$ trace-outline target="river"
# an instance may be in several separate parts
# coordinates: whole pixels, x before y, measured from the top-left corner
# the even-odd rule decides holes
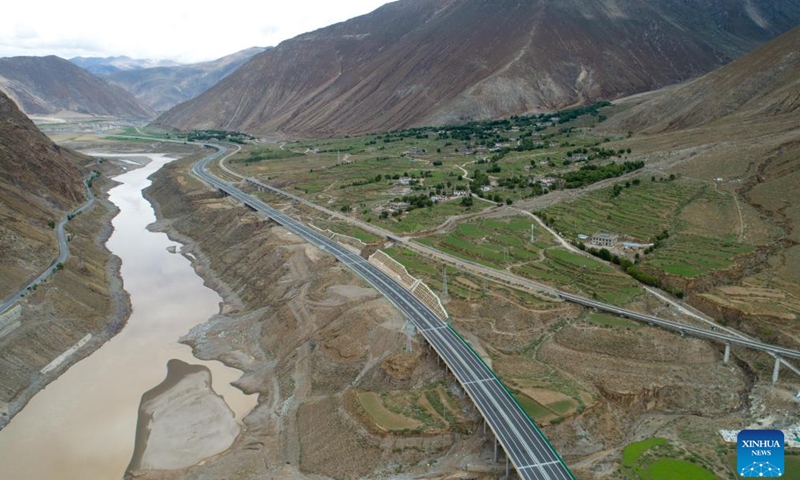
[[[184,256],[167,252],[169,246],[181,246],[168,239],[166,234],[150,232],[145,228],[156,219],[152,207],[142,196],[142,190],[151,183],[146,178],[173,159],[161,154],[139,154],[128,156],[132,159],[150,158],[147,165],[116,177],[122,184],[109,191],[110,199],[121,211],[113,220],[114,231],[107,244],[108,248],[122,259],[121,272],[125,289],[131,296],[132,314],[124,330],[87,358],[76,364],[34,397],[0,433],[0,478],[12,480],[105,480],[121,478],[133,452],[138,408],[141,395],[161,382],[166,375],[166,363],[171,359],[207,366],[212,373],[214,391],[223,396],[240,421],[256,404],[256,395],[246,395],[229,384],[242,374],[218,362],[200,361],[193,356],[190,347],[177,343],[180,337],[218,312],[221,299],[217,293],[205,286]]]

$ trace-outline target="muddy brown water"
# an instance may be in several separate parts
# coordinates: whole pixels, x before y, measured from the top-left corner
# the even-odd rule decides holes
[[[143,167],[115,177],[122,185],[110,190],[110,200],[122,210],[113,221],[114,231],[107,244],[108,248],[122,259],[121,272],[125,288],[131,296],[132,314],[124,330],[90,356],[76,364],[34,397],[0,433],[0,478],[12,480],[105,480],[122,478],[134,448],[138,407],[142,394],[160,383],[166,375],[168,360],[179,359],[190,364],[207,366],[211,370],[213,389],[223,397],[240,421],[256,404],[256,395],[245,395],[230,384],[242,373],[219,362],[200,361],[192,355],[190,347],[177,343],[180,337],[218,312],[221,299],[216,292],[204,286],[185,257],[167,252],[168,247],[177,245],[164,234],[146,231],[146,226],[156,220],[152,207],[142,196],[142,190],[151,183],[146,178],[173,159],[159,154],[138,154],[136,158],[148,157],[150,161]]]

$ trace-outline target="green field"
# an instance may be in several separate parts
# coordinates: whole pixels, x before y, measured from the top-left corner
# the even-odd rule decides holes
[[[602,189],[591,193],[576,201],[550,207],[543,212],[552,222],[556,229],[574,240],[579,234],[590,235],[600,232],[608,232],[643,243],[648,243],[665,229],[671,235],[652,252],[642,257],[641,267],[683,277],[698,277],[719,269],[725,269],[735,264],[735,256],[752,252],[754,247],[735,241],[739,225],[732,225],[730,218],[715,217],[712,212],[736,212],[732,197],[716,192],[709,184],[696,181],[654,181],[641,177],[641,183],[623,189],[618,196],[614,196],[611,188]],[[707,224],[706,228],[697,228],[699,223]],[[700,214],[703,222],[697,219]]]
[[[632,443],[626,446],[623,451],[623,465],[628,466],[633,466],[645,451],[657,445],[663,445],[669,443],[666,439],[658,437]]]
[[[514,394],[514,396],[517,401],[533,420],[539,420],[552,417],[553,413],[547,408],[523,394]]]
[[[544,249],[554,246],[555,243],[548,234],[538,235],[535,243],[530,243],[530,230],[534,220],[521,216],[502,219],[483,219],[459,225],[449,233],[445,235],[435,235],[422,238],[420,242],[437,248],[450,254],[495,268],[502,268],[536,259],[541,256]]]
[[[385,407],[381,398],[378,394],[371,392],[366,392],[358,394],[359,401],[366,412],[371,416],[378,426],[387,430],[400,430],[413,429],[420,426],[421,422],[398,413],[392,412]]]
[[[712,480],[718,477],[712,473],[693,462],[700,460],[695,456],[690,456],[685,452],[675,448],[667,439],[657,437],[629,444],[624,448],[623,453],[622,468],[627,477],[633,480]],[[692,460],[690,461],[674,458],[682,455]]]
[[[781,479],[786,480],[800,480],[800,456],[796,455],[786,455],[784,460],[785,462],[785,471]],[[733,471],[737,471],[737,457],[735,453],[728,456],[728,460],[730,467]]]
[[[535,227],[535,243],[530,243],[530,229],[533,221],[524,215],[501,219],[482,219],[460,224],[448,233],[418,238],[419,242],[433,247],[457,257],[500,270],[507,269],[514,273],[524,277],[583,293],[619,305],[625,305],[642,292],[633,279],[600,261],[562,249],[549,234]]]
[[[717,477],[712,473],[692,463],[686,461],[673,459],[661,458],[648,466],[646,470],[648,477],[653,480],[713,480]]]
[[[454,196],[455,191],[469,190],[472,177],[482,177],[480,185],[491,183],[491,191],[485,193],[476,186],[475,193],[502,202],[513,201],[543,193],[536,184],[541,178],[562,175],[581,167],[568,159],[572,149],[594,149],[588,163],[603,165],[622,158],[615,155],[594,157],[612,138],[585,134],[598,122],[599,110],[593,107],[575,114],[567,114],[568,123],[544,126],[537,124],[549,117],[519,117],[497,121],[433,128],[421,128],[361,136],[267,144],[263,143],[247,145],[228,162],[243,174],[265,180],[277,180],[283,188],[329,208],[345,211],[363,220],[375,222],[397,233],[416,232],[439,225],[450,216],[491,207],[495,204],[475,198],[473,207],[460,206],[461,197]],[[408,194],[453,197],[430,209],[421,209],[382,219],[382,212],[392,212],[389,203]],[[411,178],[410,184],[402,185],[399,178]],[[535,149],[529,148],[534,139],[539,144]],[[580,132],[572,130],[575,125],[583,128]]]

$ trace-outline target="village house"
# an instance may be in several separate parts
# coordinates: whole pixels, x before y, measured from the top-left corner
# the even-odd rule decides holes
[[[618,236],[608,233],[598,233],[593,235],[592,236],[590,242],[593,246],[605,247],[606,248],[611,248],[615,246],[617,242]]]
[[[410,206],[410,204],[406,202],[391,202],[388,206],[388,210],[392,211],[392,212],[405,210],[406,209]]]
[[[550,177],[547,177],[539,179],[539,183],[543,186],[548,187],[550,187],[558,182],[560,180],[557,178]]]

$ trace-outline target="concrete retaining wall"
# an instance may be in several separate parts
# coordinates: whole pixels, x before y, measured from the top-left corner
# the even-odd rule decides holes
[[[311,224],[308,225],[332,240],[347,248],[355,253],[360,254],[366,246],[366,243],[357,238],[336,233],[328,229],[323,230]]]
[[[439,298],[425,283],[409,274],[406,268],[401,264],[390,257],[382,251],[379,250],[369,257],[369,261],[400,283],[413,294],[442,320],[446,320],[448,315]]]
[[[8,325],[11,324],[20,318],[22,311],[22,305],[17,305],[12,308],[4,313],[0,315],[0,330],[1,330]]]

